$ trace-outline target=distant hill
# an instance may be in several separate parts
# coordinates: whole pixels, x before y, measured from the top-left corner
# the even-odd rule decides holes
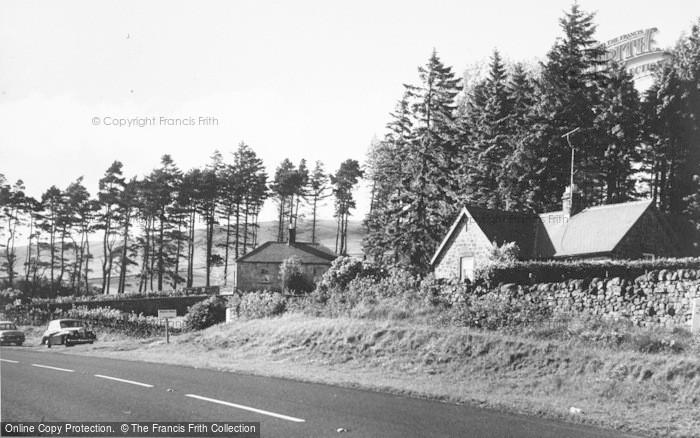
[[[206,281],[205,276],[205,259],[206,245],[204,229],[196,229],[195,236],[194,286],[204,286]],[[362,254],[362,242],[365,232],[362,221],[349,221],[348,228],[348,254],[358,256]],[[317,241],[335,251],[336,225],[335,220],[318,220],[316,229]],[[90,283],[101,286],[102,242],[98,240],[90,240],[90,252],[94,257],[90,263],[92,271],[90,275]],[[258,244],[277,240],[277,226],[275,221],[260,222],[258,238]],[[297,225],[297,241],[304,242],[311,242],[311,222],[300,219]],[[223,257],[225,250],[217,245],[225,243],[225,231],[221,226],[214,230],[214,251]],[[17,272],[23,272],[23,264],[26,258],[26,246],[16,247],[17,257]],[[223,284],[223,267],[213,268],[210,281],[212,285]],[[138,283],[134,274],[140,271],[140,267],[135,266],[129,269],[129,290],[137,289]],[[229,260],[229,279],[233,279],[233,265],[235,261],[234,253],[230,249]],[[117,275],[113,274],[110,290],[116,292]],[[186,265],[182,265],[181,276],[186,275]],[[66,258],[72,258],[68,254]]]

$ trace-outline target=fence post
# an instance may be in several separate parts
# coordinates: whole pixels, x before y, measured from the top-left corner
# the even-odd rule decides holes
[[[691,331],[694,335],[700,333],[700,298],[696,298],[693,302],[693,306],[691,318]]]

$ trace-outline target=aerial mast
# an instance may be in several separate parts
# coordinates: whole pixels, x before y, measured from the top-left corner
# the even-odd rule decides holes
[[[580,130],[580,127],[576,127],[576,128],[566,133],[561,136],[562,138],[566,137],[568,145],[571,149],[571,160],[570,181],[570,190],[573,197],[574,183],[574,162],[575,150],[570,141],[570,136]]]

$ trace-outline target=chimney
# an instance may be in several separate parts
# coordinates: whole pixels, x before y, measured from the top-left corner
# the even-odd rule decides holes
[[[573,186],[567,186],[565,191],[562,197],[562,208],[563,216],[565,221],[574,215],[581,211],[582,204],[581,200],[581,196],[575,183]]]
[[[294,245],[292,244],[296,243],[296,229],[290,227],[288,231],[289,235],[288,236],[288,245]]]

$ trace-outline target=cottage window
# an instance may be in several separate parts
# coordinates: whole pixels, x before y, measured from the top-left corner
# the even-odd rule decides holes
[[[261,282],[265,283],[269,283],[270,281],[270,274],[268,269],[266,268],[261,268],[260,276],[261,280]]]
[[[475,273],[475,266],[474,257],[460,257],[460,281],[471,280],[469,281],[474,281]]]

